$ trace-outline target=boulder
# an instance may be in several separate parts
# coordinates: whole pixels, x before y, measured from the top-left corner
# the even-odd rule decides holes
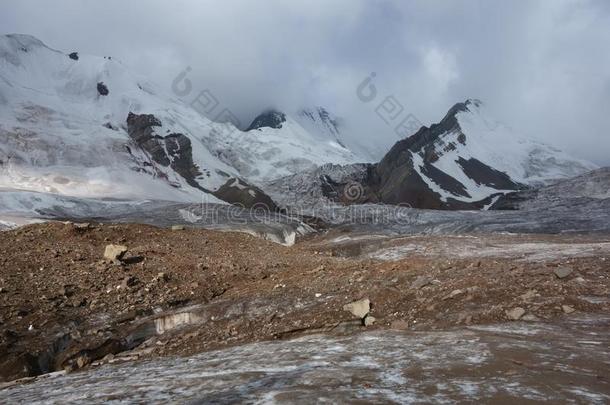
[[[111,261],[121,260],[127,251],[129,249],[125,246],[121,245],[115,245],[111,244],[106,246],[104,254],[104,258]]]
[[[366,326],[371,326],[376,322],[376,318],[370,315],[366,315],[363,321],[365,327]]]
[[[573,306],[567,305],[562,305],[562,309],[565,314],[570,314],[575,312],[576,310]]]
[[[521,320],[529,322],[536,322],[541,320],[535,315],[533,314],[527,314],[523,316],[522,316]]]
[[[568,267],[559,267],[554,270],[554,274],[558,277],[556,278],[563,279],[568,277],[573,273],[573,269]]]
[[[351,313],[355,316],[359,318],[363,319],[367,316],[370,311],[370,300],[366,298],[344,305],[343,310]]]
[[[518,307],[517,307],[510,310],[507,310],[506,313],[507,318],[510,320],[516,321],[520,319],[524,316],[526,312],[524,308]]]

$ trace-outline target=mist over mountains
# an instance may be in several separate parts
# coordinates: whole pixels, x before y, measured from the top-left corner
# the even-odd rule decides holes
[[[274,108],[289,111],[320,105],[351,123],[350,131],[363,140],[373,136],[385,151],[398,140],[393,131],[374,113],[375,106],[364,104],[355,96],[356,87],[373,72],[377,73],[376,82],[381,98],[392,95],[424,125],[430,126],[455,103],[472,97],[483,100],[496,118],[529,138],[552,144],[580,158],[602,165],[610,164],[606,151],[609,147],[604,116],[610,107],[609,55],[605,50],[609,41],[610,10],[603,0],[527,2],[518,5],[465,1],[437,4],[422,2],[383,1],[375,4],[359,0],[315,1],[306,3],[269,0],[262,13],[259,5],[244,0],[224,4],[208,1],[175,4],[159,1],[136,1],[128,3],[110,0],[101,4],[83,4],[77,1],[64,1],[53,4],[53,19],[48,18],[45,1],[3,2],[0,20],[4,33],[30,33],[56,48],[111,56],[168,90],[174,77],[190,65],[192,82],[197,92],[207,88],[247,126],[263,109]],[[152,25],[139,26],[133,21],[155,21]]]

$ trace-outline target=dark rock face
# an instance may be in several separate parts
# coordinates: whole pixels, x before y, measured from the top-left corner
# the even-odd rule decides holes
[[[154,161],[164,167],[168,167],[171,163],[166,153],[164,146],[165,141],[164,138],[154,133],[154,127],[160,127],[162,124],[157,118],[150,114],[137,115],[130,112],[127,119],[128,131],[129,136],[144,150],[149,154]]]
[[[169,167],[186,180],[188,184],[205,192],[209,192],[198,183],[196,178],[202,174],[198,167],[194,164],[192,156],[192,147],[190,139],[183,134],[173,133],[164,137],[157,135],[154,131],[154,127],[159,127],[163,124],[153,115],[149,114],[137,115],[130,112],[127,119],[128,130],[128,134],[141,148],[147,152],[156,163],[164,167]]]
[[[100,83],[97,83],[97,90],[99,94],[103,96],[107,96],[109,93],[108,87],[102,82],[98,82]]]
[[[194,187],[201,188],[195,179],[202,174],[197,166],[194,164],[192,156],[192,147],[190,139],[183,134],[175,133],[169,135],[164,138],[166,151],[170,161],[170,167],[188,181],[187,182]]]
[[[457,180],[431,164],[426,163],[421,172],[438,184],[442,184],[444,189],[453,193],[457,195],[469,198],[471,197],[466,188],[462,183]]]
[[[284,113],[274,110],[268,110],[256,117],[246,131],[249,131],[266,127],[277,129],[282,128],[282,124],[286,121],[286,116]]]
[[[506,173],[496,170],[473,158],[466,160],[460,157],[458,163],[463,169],[464,173],[478,184],[483,184],[487,186],[499,189],[508,189],[517,190],[522,188],[525,186],[512,181]]]
[[[374,165],[359,165],[360,170],[352,172],[349,176],[338,179],[334,179],[327,175],[320,176],[320,185],[323,195],[330,200],[345,204],[378,203],[380,202],[377,192],[376,186],[378,182],[374,168]]]
[[[263,211],[279,211],[279,208],[271,198],[258,188],[250,185],[241,180],[236,178],[233,178],[228,181],[213,194],[224,201],[246,208],[254,208]]]
[[[410,158],[406,164],[401,165],[388,176],[380,176],[379,191],[380,200],[385,203],[392,204],[400,204],[407,205],[418,208],[441,209],[445,207],[441,200],[441,196],[429,188],[422,178],[412,168],[412,162]]]
[[[468,100],[468,101],[454,105],[440,122],[429,127],[423,127],[412,136],[396,143],[376,167],[378,183],[377,194],[381,202],[393,204],[407,204],[417,208],[446,209],[479,209],[493,200],[491,196],[481,201],[473,202],[464,202],[457,199],[458,197],[471,198],[465,186],[458,180],[434,166],[440,155],[456,150],[458,143],[463,145],[467,144],[467,136],[463,133],[456,116],[460,112],[467,111],[470,106],[479,106],[479,100]],[[518,190],[525,187],[511,180],[507,174],[494,169],[473,158],[466,160],[460,157],[458,161],[465,175],[477,183],[501,190]],[[457,197],[447,198],[444,202],[438,193],[432,190],[415,169],[413,159],[414,154],[419,154],[424,162],[419,171],[443,189]],[[457,142],[447,142],[441,138],[447,134],[457,134]]]
[[[535,199],[537,194],[537,190],[524,190],[526,191],[521,191],[509,193],[500,197],[490,208],[490,210],[500,210],[504,211],[519,210],[522,203]]]
[[[73,52],[69,54],[69,58],[73,60],[77,61],[79,60],[79,56],[77,52]]]
[[[323,195],[332,200],[346,204],[373,203],[400,204],[418,208],[454,210],[471,209],[480,209],[494,202],[495,194],[479,201],[469,202],[461,201],[461,197],[465,199],[471,199],[468,189],[463,183],[434,165],[444,154],[452,152],[468,142],[467,135],[463,133],[456,116],[460,112],[468,111],[471,106],[477,107],[481,104],[477,99],[454,105],[439,123],[420,128],[415,134],[396,143],[378,164],[367,166],[357,180],[360,186],[358,199],[345,198],[345,188],[354,178],[339,179],[335,177],[331,182],[320,178]],[[456,160],[463,174],[477,184],[500,190],[522,190],[525,186],[514,181],[505,173],[497,170],[474,158],[464,159],[458,155]],[[455,197],[444,197],[431,187],[431,182]],[[415,156],[419,162],[419,167],[415,168]]]
[[[155,133],[155,128],[163,126],[161,121],[151,114],[134,114],[130,112],[127,119],[128,134],[151,158],[155,163],[165,168],[169,168],[186,180],[189,185],[206,193],[210,193],[224,201],[242,206],[246,208],[256,207],[261,209],[278,210],[277,206],[272,199],[259,189],[236,178],[229,178],[227,182],[216,191],[212,192],[199,184],[198,179],[202,174],[201,169],[194,163],[191,140],[182,133],[172,133],[166,136],[160,136]]]

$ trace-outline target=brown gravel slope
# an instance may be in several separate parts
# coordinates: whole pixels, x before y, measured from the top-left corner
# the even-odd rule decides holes
[[[587,257],[526,262],[512,258],[454,258],[416,253],[395,261],[381,261],[358,257],[342,257],[340,251],[314,237],[288,248],[242,234],[191,229],[174,231],[142,225],[89,225],[45,223],[0,233],[0,379],[10,380],[65,368],[72,369],[85,367],[98,360],[111,361],[118,353],[130,351],[129,359],[145,356],[190,354],[218,347],[265,339],[286,338],[304,333],[325,332],[349,332],[365,328],[342,306],[360,298],[371,300],[371,315],[377,319],[373,328],[434,329],[455,325],[506,321],[521,311],[525,320],[548,319],[573,312],[601,312],[610,310],[609,258],[602,254]],[[129,249],[122,262],[112,262],[102,259],[107,244],[125,245]],[[454,243],[443,237],[420,237],[420,242],[428,245]],[[571,273],[560,279],[554,272],[560,267],[568,267]],[[527,242],[544,241],[551,237],[528,235]],[[418,243],[418,238],[410,238],[409,244]]]

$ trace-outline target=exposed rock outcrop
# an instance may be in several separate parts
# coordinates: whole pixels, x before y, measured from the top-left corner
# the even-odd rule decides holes
[[[506,173],[493,167],[470,155],[469,146],[470,138],[463,131],[457,116],[462,113],[473,114],[482,104],[477,100],[468,100],[452,107],[440,122],[429,127],[423,126],[413,135],[396,143],[378,164],[366,165],[351,165],[338,168],[334,166],[324,166],[315,171],[316,178],[308,182],[310,190],[304,190],[309,195],[321,193],[326,199],[343,204],[381,203],[411,206],[415,208],[440,209],[481,209],[493,203],[495,198],[508,190],[520,190],[527,187],[513,179]],[[302,182],[304,175],[298,175],[274,182],[271,186],[275,188],[294,189],[295,182]],[[486,194],[481,192],[481,188],[486,189]]]
[[[102,82],[98,82],[100,83],[97,83],[97,90],[100,96],[107,96],[109,93],[108,87]]]
[[[267,110],[255,118],[246,131],[250,131],[261,128],[267,127],[277,129],[281,129],[284,122],[286,122],[286,116],[284,113],[274,110]]]
[[[240,179],[228,176],[228,180],[217,190],[210,190],[202,186],[198,180],[202,175],[202,171],[194,161],[191,140],[185,135],[181,133],[171,133],[165,136],[161,136],[156,133],[156,129],[162,126],[161,121],[152,114],[135,114],[130,112],[127,119],[128,134],[135,143],[148,154],[155,163],[166,169],[170,169],[184,179],[188,185],[204,192],[209,193],[227,202],[248,208],[255,207],[261,209],[278,210],[277,206],[270,197],[258,188]]]

